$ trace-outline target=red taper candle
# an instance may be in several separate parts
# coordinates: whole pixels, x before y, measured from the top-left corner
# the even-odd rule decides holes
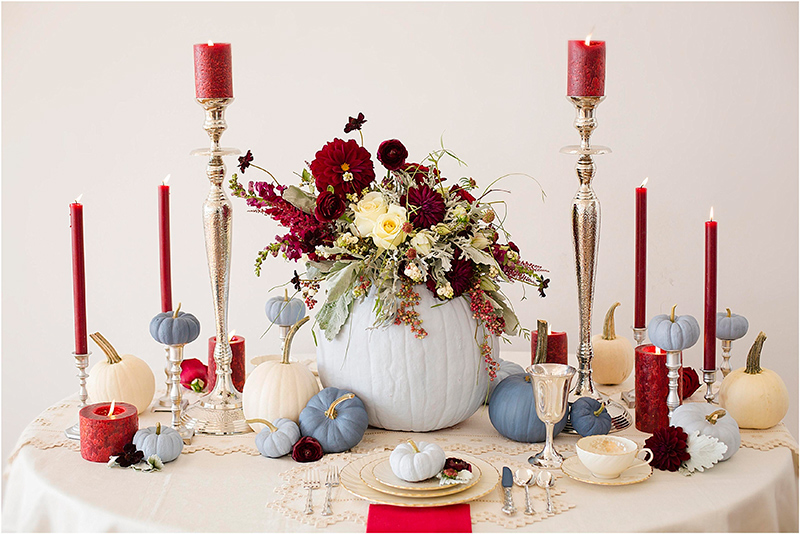
[[[169,186],[167,183],[171,175],[168,175],[158,187],[159,242],[160,281],[161,297],[161,306],[162,312],[167,312],[172,311],[171,270],[170,241]]]
[[[648,179],[646,178],[636,190],[635,219],[635,292],[634,315],[634,328],[646,328],[646,267],[647,245],[647,190],[645,186]]]
[[[713,208],[712,206],[709,219],[705,224],[705,304],[704,327],[704,370],[711,371],[716,370],[716,319],[717,297],[717,222],[713,220]]]
[[[233,98],[232,83],[232,68],[231,45],[227,43],[214,43],[210,41],[206,44],[194,44],[194,62],[196,93],[196,98]]]
[[[86,309],[85,280],[84,246],[83,223],[83,206],[79,202],[81,195],[70,206],[70,219],[72,246],[73,283],[74,313],[75,353],[81,355],[88,353],[87,336]]]
[[[605,92],[605,72],[606,50],[605,41],[590,41],[591,34],[584,40],[569,40],[568,45],[568,73],[567,96],[603,96]]]

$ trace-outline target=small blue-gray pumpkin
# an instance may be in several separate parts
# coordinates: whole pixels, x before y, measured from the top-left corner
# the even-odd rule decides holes
[[[580,397],[573,402],[570,411],[570,415],[572,427],[579,434],[583,437],[594,435],[609,434],[612,424],[612,418],[606,409],[604,404],[593,398],[589,397]]]
[[[313,397],[299,415],[299,424],[302,435],[315,438],[321,445],[325,453],[335,453],[342,452],[351,448],[360,442],[368,425],[368,416],[363,402],[351,392],[328,386]]]
[[[736,340],[741,338],[747,333],[749,326],[748,320],[743,316],[731,312],[730,308],[726,308],[726,312],[721,312],[717,313],[716,326],[716,337],[721,340]]]
[[[269,299],[265,305],[265,312],[270,322],[282,326],[292,326],[298,321],[305,317],[306,311],[305,303],[301,300],[295,298],[289,299],[287,290],[283,297],[274,297]]]
[[[650,339],[655,346],[667,351],[681,351],[690,348],[698,341],[700,333],[700,328],[698,322],[693,316],[685,315],[676,317],[675,312],[677,305],[673,307],[670,315],[663,314],[655,316],[650,322],[648,328],[648,334]]]
[[[199,336],[200,330],[200,324],[196,317],[191,314],[180,311],[180,302],[178,308],[174,311],[160,313],[151,320],[149,327],[150,334],[156,341],[165,345],[181,345],[189,343],[193,341]]]
[[[500,383],[506,378],[514,374],[524,374],[525,372],[524,368],[515,362],[499,359],[499,366],[494,379],[489,381],[488,394],[489,400],[499,382]],[[489,404],[488,400],[485,404]]]
[[[272,423],[263,419],[246,420],[248,423],[257,422],[266,425],[255,437],[255,443],[258,450],[262,455],[271,458],[278,458],[290,453],[296,442],[300,439],[301,435],[300,429],[294,421],[284,418],[278,418]]]
[[[546,426],[537,416],[531,378],[529,374],[515,374],[506,378],[498,384],[493,393],[489,405],[489,415],[491,423],[500,434],[514,441],[532,443],[546,441]],[[554,426],[554,436],[561,432],[566,425],[569,413],[565,413],[564,418]]]
[[[170,462],[178,458],[182,451],[184,444],[182,439],[178,432],[170,427],[162,427],[160,422],[154,427],[149,427],[138,430],[134,436],[133,443],[137,449],[143,452],[145,460],[153,455],[157,455],[164,463]]]

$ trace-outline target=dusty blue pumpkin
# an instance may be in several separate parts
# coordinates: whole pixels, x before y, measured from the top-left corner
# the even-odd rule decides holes
[[[184,444],[182,439],[176,430],[170,427],[162,427],[160,422],[154,427],[149,427],[138,430],[134,436],[132,441],[138,450],[142,451],[145,459],[153,455],[157,455],[165,463],[170,462],[178,458],[182,451]]]
[[[280,326],[291,326],[304,317],[306,313],[306,308],[303,301],[295,298],[289,300],[288,293],[283,297],[275,297],[271,298],[266,302],[265,311],[267,317],[271,322]]]
[[[718,312],[716,318],[716,337],[721,340],[736,340],[741,338],[747,333],[749,326],[748,320],[743,316],[731,312],[730,308],[726,308],[726,312]]]
[[[668,351],[681,351],[690,348],[698,341],[700,333],[700,328],[698,322],[694,317],[689,315],[678,316],[674,315],[677,305],[673,307],[670,315],[664,314],[655,316],[650,322],[648,328],[648,335],[652,343],[663,350]]]
[[[524,374],[525,372],[524,368],[515,362],[499,359],[499,366],[494,379],[489,381],[488,397],[490,401],[491,396],[498,384],[502,382],[506,378],[514,374]],[[484,403],[488,405],[488,401]]]
[[[151,320],[149,327],[150,334],[156,341],[165,345],[181,345],[189,343],[193,341],[199,336],[200,330],[200,324],[196,317],[191,314],[180,311],[180,303],[177,310],[160,313]]]
[[[491,423],[500,434],[514,441],[532,443],[546,441],[546,426],[537,416],[533,391],[530,375],[526,374],[515,374],[506,378],[496,386],[489,404],[489,415]],[[566,425],[569,413],[565,413],[565,417],[554,426],[554,436],[561,432]]]
[[[262,455],[271,458],[277,458],[290,453],[295,443],[300,439],[301,435],[300,429],[294,421],[284,418],[278,418],[272,423],[259,419],[251,421],[260,422],[266,425],[255,437],[255,443],[258,450]]]
[[[597,400],[590,397],[581,397],[572,403],[570,411],[570,416],[573,429],[583,437],[593,435],[609,434],[612,424],[612,419],[610,415],[603,405]]]
[[[299,424],[302,435],[315,438],[321,445],[325,453],[333,453],[342,452],[355,446],[360,442],[368,425],[368,418],[365,406],[361,400],[352,393],[338,388],[328,387],[321,391],[310,400],[299,416]]]

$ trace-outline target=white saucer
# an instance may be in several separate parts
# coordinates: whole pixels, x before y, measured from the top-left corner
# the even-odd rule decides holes
[[[652,474],[652,467],[648,464],[638,459],[626,470],[622,472],[618,478],[612,479],[603,479],[593,476],[589,470],[582,464],[577,456],[573,456],[564,460],[561,467],[562,471],[569,477],[576,480],[587,483],[600,485],[615,486],[627,485],[641,482],[649,478]]]

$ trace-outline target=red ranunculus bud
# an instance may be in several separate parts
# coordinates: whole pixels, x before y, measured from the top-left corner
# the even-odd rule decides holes
[[[344,212],[346,208],[346,204],[344,200],[333,193],[327,191],[323,191],[318,195],[316,202],[316,207],[314,212],[315,218],[321,222],[329,222],[338,219]]]
[[[323,457],[323,450],[321,444],[313,437],[306,436],[299,439],[292,448],[292,459],[298,462],[311,462],[319,460]]]
[[[403,167],[408,156],[408,152],[402,142],[396,139],[391,139],[382,142],[378,149],[377,156],[378,160],[389,170],[398,170]]]

